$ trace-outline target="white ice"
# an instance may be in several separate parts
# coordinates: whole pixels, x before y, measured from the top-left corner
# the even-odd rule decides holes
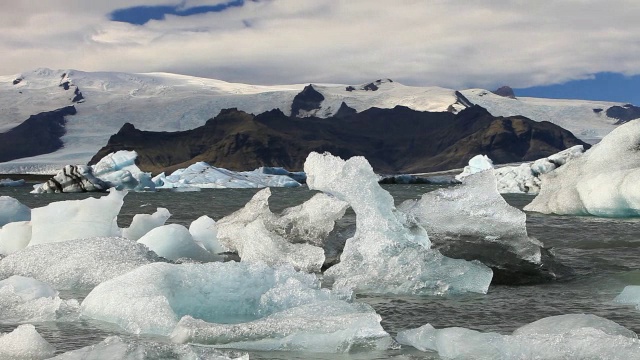
[[[266,188],[256,193],[250,201],[241,209],[217,221],[217,238],[219,243],[228,250],[237,252],[242,261],[262,261],[270,265],[278,265],[286,263],[292,264],[296,269],[308,271],[319,271],[325,259],[324,250],[320,247],[304,243],[300,236],[309,235],[316,235],[320,238],[315,242],[321,242],[322,233],[329,227],[333,228],[335,212],[344,210],[334,208],[320,198],[309,200],[313,206],[307,206],[295,207],[300,211],[296,214],[289,212],[280,217],[272,213],[268,205],[268,200],[271,194],[270,188]],[[323,204],[327,206],[328,213],[326,219],[319,219],[317,213]],[[304,224],[304,217],[310,221]]]
[[[47,243],[64,241],[82,238],[118,236],[120,232],[116,222],[117,216],[123,204],[123,199],[127,192],[112,190],[108,195],[100,198],[89,198],[81,200],[71,200],[55,202],[43,207],[32,209],[31,214],[32,235],[29,246]]]
[[[205,215],[203,215],[191,223],[189,227],[189,231],[196,243],[213,254],[218,254],[227,250],[220,245],[217,239],[217,228],[215,220]]]
[[[395,209],[393,197],[377,183],[378,178],[364,157],[353,157],[346,161],[327,153],[323,154],[311,153],[306,160],[304,169],[308,176],[307,183],[310,189],[323,191],[349,203],[356,214],[356,234],[347,240],[338,264],[328,269],[325,273],[326,278],[334,281],[333,288],[355,288],[359,291],[373,293],[424,294],[443,294],[449,292],[463,292],[468,291],[486,293],[492,277],[492,271],[481,263],[452,259],[442,256],[438,251],[430,249],[430,242],[424,228],[413,222],[405,215]]]
[[[320,288],[320,281],[313,275],[294,271],[292,267],[271,268],[262,263],[229,263],[179,264],[157,263],[143,266],[119,277],[100,284],[82,302],[82,315],[115,324],[132,333],[170,335],[175,342],[205,343],[209,345],[267,350],[307,350],[331,352],[348,351],[352,345],[386,348],[390,344],[389,337],[379,324],[380,318],[369,305],[348,303],[344,298],[349,294],[341,294]]]
[[[55,352],[55,348],[50,344],[38,333],[33,325],[29,324],[19,325],[15,330],[7,334],[0,334],[0,358],[7,360],[42,360],[51,358]]]
[[[75,300],[63,300],[58,297],[58,292],[52,288],[47,284],[32,278],[15,275],[0,281],[0,323],[16,323],[72,320],[76,319],[79,307],[79,303]]]
[[[165,208],[159,208],[152,214],[135,214],[129,227],[122,230],[122,236],[131,240],[136,241],[153,229],[160,226],[164,225],[171,215],[169,211]]]
[[[636,305],[636,308],[640,310],[640,286],[636,285],[628,285],[623,290],[613,301],[619,303]]]
[[[221,168],[214,167],[204,162],[197,162],[184,169],[178,169],[168,176],[163,173],[153,178],[157,188],[179,188],[183,187],[214,188],[252,188],[275,187],[297,187],[301,184],[286,175],[268,173],[262,168],[253,171],[237,172]]]
[[[0,260],[0,278],[6,278],[13,275],[20,275],[34,278],[52,285],[57,289],[90,289],[102,282],[132,270],[138,267],[158,260],[157,256],[142,245],[127,239],[121,238],[105,237],[101,238],[79,239],[56,243],[50,243],[27,247]]]
[[[189,259],[199,261],[212,261],[219,260],[219,257],[209,252],[197,244],[186,227],[178,224],[170,224],[157,227],[151,230],[139,239],[138,243],[143,244],[160,256],[170,260]]]
[[[454,187],[442,188],[425,194],[418,200],[407,200],[399,206],[399,210],[417,219],[418,223],[424,227],[431,236],[445,237],[452,241],[461,236],[479,237],[489,241],[502,243],[509,247],[521,258],[538,264],[541,259],[540,247],[542,243],[528,237],[526,226],[526,214],[518,209],[508,204],[497,190],[497,182],[492,168],[465,177],[463,183]]]
[[[637,185],[640,181],[640,151],[638,147],[640,140],[640,121],[631,121],[620,126],[603,138],[601,142],[595,145],[581,156],[574,159],[557,169],[542,176],[542,189],[536,198],[523,209],[547,214],[552,213],[564,215],[591,215],[609,217],[640,216],[640,189]]]
[[[8,255],[23,249],[28,246],[31,239],[31,222],[27,221],[18,221],[6,224],[0,231],[0,255]]]
[[[422,351],[433,351],[438,353],[441,358],[448,359],[598,359],[604,358],[625,360],[640,359],[640,342],[634,332],[623,327],[612,321],[592,315],[572,314],[545,318],[519,328],[511,336],[490,332],[484,333],[468,329],[456,327],[437,329],[428,324],[416,329],[400,331],[395,339],[403,345],[410,345]]]
[[[31,218],[31,211],[28,207],[21,203],[17,200],[11,197],[7,196],[0,196],[0,228],[6,224],[11,222],[20,221],[29,221]]]
[[[102,359],[137,360],[173,359],[188,360],[228,360],[232,359],[245,360],[249,360],[248,354],[238,354],[238,356],[228,356],[214,349],[203,347],[157,342],[138,341],[134,342],[129,342],[117,336],[110,336],[99,343],[79,349],[67,352],[52,358],[52,360],[98,360]]]
[[[539,159],[535,161],[521,164],[516,166],[502,166],[495,168],[494,172],[497,179],[497,185],[499,193],[518,193],[537,194],[540,190],[541,184],[540,175],[553,171],[573,159],[582,155],[585,148],[581,145],[577,145],[547,157]],[[469,165],[464,168],[464,171],[456,176],[456,180],[463,181],[469,175],[488,169],[493,168],[492,161],[485,155],[477,155],[469,161]]]

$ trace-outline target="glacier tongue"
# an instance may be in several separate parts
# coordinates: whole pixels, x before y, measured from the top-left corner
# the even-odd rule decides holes
[[[443,257],[437,250],[430,249],[430,241],[424,228],[412,222],[410,218],[396,210],[392,196],[380,187],[369,163],[362,157],[354,157],[346,161],[327,153],[323,154],[311,153],[304,164],[309,188],[326,192],[350,204],[356,214],[356,234],[347,241],[339,263],[325,272],[325,277],[334,281],[334,288],[354,288],[359,292],[380,293],[428,294],[438,294],[469,291],[486,293],[492,277],[492,271],[478,262],[470,262]]]

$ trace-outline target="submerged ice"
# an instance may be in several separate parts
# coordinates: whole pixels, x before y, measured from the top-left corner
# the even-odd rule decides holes
[[[436,352],[444,359],[478,358],[485,359],[599,359],[603,358],[625,360],[640,359],[640,341],[635,333],[612,321],[594,315],[571,314],[544,318],[515,330],[510,336],[491,332],[484,333],[468,329],[455,327],[439,329],[427,324],[419,328],[399,332],[396,339],[400,344],[413,346],[419,350]]]
[[[380,325],[380,317],[367,305],[347,302],[344,295],[320,288],[320,283],[314,275],[294,271],[291,267],[271,268],[261,263],[229,263],[179,264],[158,263],[142,266],[128,273],[98,285],[82,302],[82,315],[115,324],[132,333],[170,336],[174,342],[202,343],[221,347],[272,350],[305,350],[327,352],[347,351],[354,347],[387,348],[390,344],[390,338]]]
[[[355,288],[359,291],[373,293],[438,294],[469,291],[486,293],[492,277],[492,271],[478,262],[470,262],[448,258],[429,248],[431,244],[424,228],[396,210],[391,195],[380,187],[377,178],[368,162],[362,157],[354,157],[346,161],[327,153],[323,154],[311,153],[304,164],[309,188],[322,191],[349,203],[356,214],[356,234],[347,240],[339,263],[325,271],[325,278],[333,280],[334,288]]]

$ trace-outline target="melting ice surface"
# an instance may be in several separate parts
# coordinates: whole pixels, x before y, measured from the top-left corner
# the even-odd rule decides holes
[[[188,187],[211,188],[252,188],[275,187],[297,187],[301,184],[290,176],[303,176],[299,173],[289,173],[283,169],[273,168],[261,168],[251,171],[237,172],[221,168],[214,167],[204,162],[197,162],[184,169],[178,169],[168,176],[163,173],[153,178],[158,188],[173,188]]]
[[[582,155],[585,148],[581,145],[577,145],[545,158],[539,159],[533,162],[521,164],[517,166],[503,166],[495,169],[495,173],[497,180],[497,185],[499,193],[521,193],[536,194],[540,191],[541,183],[540,176],[550,172],[562,166],[571,160]],[[477,155],[469,161],[469,165],[465,167],[462,173],[458,174],[455,178],[461,182],[468,176],[475,173],[494,168],[493,163],[486,155]]]
[[[542,189],[538,195],[524,210],[567,215],[593,215],[607,217],[640,216],[640,189],[637,185],[640,181],[640,121],[631,121],[618,127],[581,156],[554,171],[542,176]]]
[[[424,228],[408,219],[406,215],[396,211],[392,196],[379,186],[377,177],[364,157],[353,157],[346,161],[327,153],[323,154],[311,153],[305,163],[308,188],[323,191],[349,203],[356,214],[356,234],[347,240],[339,263],[325,271],[325,277],[334,281],[333,288],[356,288],[358,292],[412,294],[442,294],[448,292],[463,292],[468,291],[486,293],[492,278],[492,270],[478,262],[469,262],[445,257],[436,250],[430,249],[430,241]]]
[[[6,334],[0,334],[0,358],[10,360],[42,360],[51,358],[55,352],[55,348],[50,344],[38,333],[33,325],[25,324],[18,327],[10,333]]]
[[[179,343],[199,343],[229,348],[272,350],[300,350],[326,352],[344,352],[353,348],[386,349],[391,343],[390,337],[380,326],[380,318],[369,305],[347,302],[348,295],[322,289],[315,275],[297,272],[290,267],[271,268],[261,263],[229,263],[179,264],[157,263],[143,266],[128,273],[98,285],[82,302],[82,315],[116,324],[132,333],[164,335]]]
[[[544,318],[515,330],[512,335],[503,335],[496,333],[484,333],[468,329],[455,327],[439,329],[427,324],[419,328],[399,332],[396,339],[400,344],[412,346],[420,350],[437,352],[442,358],[449,359],[598,359],[604,358],[625,360],[640,359],[640,342],[635,333],[612,321],[593,315],[571,314]]]

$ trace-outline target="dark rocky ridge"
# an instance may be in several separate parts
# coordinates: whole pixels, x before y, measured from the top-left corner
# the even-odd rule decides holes
[[[515,94],[512,88],[508,86],[503,86],[493,91],[491,91],[495,94],[504,97],[506,97],[514,99],[516,98]]]
[[[20,158],[45,154],[53,152],[63,147],[63,143],[61,137],[66,133],[65,126],[66,123],[65,116],[77,114],[74,106],[68,106],[57,110],[45,112],[30,116],[26,121],[12,129],[4,133],[0,133],[0,162],[4,162]]]
[[[291,109],[291,116],[296,117],[301,116],[300,111],[310,111],[320,109],[322,101],[324,101],[324,97],[321,93],[314,89],[312,84],[306,86],[302,91],[295,96],[292,102]]]
[[[617,119],[616,125],[622,124],[627,122],[633,120],[640,118],[640,107],[635,106],[631,104],[627,104],[623,106],[612,106],[606,110],[606,115],[611,118]]]
[[[323,152],[328,151],[343,158],[359,155],[365,156],[378,173],[415,173],[463,167],[476,154],[486,154],[497,163],[527,161],[542,158],[574,145],[589,146],[565,130],[549,122],[536,122],[520,116],[508,117],[495,117],[479,106],[474,106],[455,114],[447,112],[421,112],[398,106],[392,109],[374,108],[340,118],[311,118],[299,119],[286,116],[278,109],[255,115],[232,109],[225,110],[201,127],[183,132],[151,132],[139,130],[130,124],[125,124],[91,160],[92,165],[109,153],[120,150],[136,150],[139,155],[137,163],[142,170],[157,173],[186,167],[198,161],[205,161],[215,166],[236,170],[254,169],[261,166],[279,166],[291,170],[301,170],[308,153],[312,151]]]

